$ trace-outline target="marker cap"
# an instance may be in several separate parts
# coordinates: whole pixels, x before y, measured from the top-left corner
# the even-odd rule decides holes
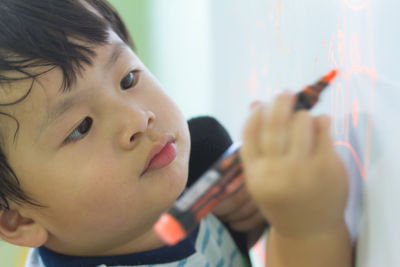
[[[187,234],[185,230],[181,224],[176,218],[171,215],[167,213],[165,213],[161,215],[161,216],[153,227],[154,230],[159,236],[163,241],[169,245],[173,245],[177,243],[181,240],[186,237]]]

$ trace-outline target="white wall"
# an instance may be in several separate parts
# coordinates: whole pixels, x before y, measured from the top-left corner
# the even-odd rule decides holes
[[[154,60],[152,71],[165,87],[168,92],[180,106],[187,118],[212,111],[212,101],[213,97],[211,76],[212,72],[211,46],[210,31],[211,27],[210,6],[210,0],[205,0],[201,1],[193,0],[152,0],[151,17],[151,42],[152,46],[150,50],[155,54],[151,55]]]

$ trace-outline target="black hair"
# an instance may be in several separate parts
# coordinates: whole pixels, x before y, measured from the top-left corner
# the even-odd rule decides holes
[[[75,81],[76,77],[85,65],[91,65],[95,53],[92,46],[106,44],[108,39],[108,30],[113,30],[125,43],[133,48],[133,44],[125,25],[116,11],[106,0],[0,0],[0,91],[8,84],[21,80],[31,80],[30,88],[21,88],[27,91],[19,98],[3,102],[0,97],[0,107],[13,105],[22,101],[28,96],[36,78],[42,74],[55,68],[59,68],[63,74],[62,90],[68,90]],[[4,142],[0,142],[0,211],[10,209],[9,200],[18,203],[27,203],[40,206],[21,187],[18,178],[10,165],[4,152]],[[6,116],[15,120],[18,125],[14,135],[14,140],[18,132],[19,124],[15,118],[4,112],[0,112],[0,115]],[[5,96],[8,92],[2,92],[0,96]],[[4,133],[0,132],[0,137],[4,137]],[[41,72],[36,71],[41,68]]]

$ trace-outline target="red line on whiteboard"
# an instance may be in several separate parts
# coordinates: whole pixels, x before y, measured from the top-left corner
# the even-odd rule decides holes
[[[276,4],[277,12],[276,28],[279,32],[281,26],[281,22],[282,6],[282,1],[284,0],[278,0]]]
[[[345,4],[350,8],[354,10],[361,10],[367,8],[368,4],[368,2],[366,1],[360,2],[362,3],[355,4],[350,1],[352,0],[344,0]]]
[[[343,87],[341,83],[339,83],[335,91],[335,95],[334,104],[334,115],[334,130],[335,135],[339,135],[341,134],[346,137],[345,121],[341,119],[341,132],[339,132],[339,128],[337,124],[338,118],[344,118],[345,112],[345,98],[344,91]],[[339,116],[338,112],[342,112]],[[339,105],[341,105],[340,109]]]
[[[365,180],[367,179],[366,172],[363,166],[359,157],[354,149],[349,143],[341,141],[337,141],[332,145],[337,146],[343,146],[347,148],[351,153],[356,163],[358,169],[364,181]]]
[[[341,71],[341,76],[346,79],[351,79],[354,73],[359,74],[361,73],[367,75],[372,81],[376,81],[377,79],[377,72],[375,68],[374,67],[362,66],[352,66],[350,67],[344,71]]]

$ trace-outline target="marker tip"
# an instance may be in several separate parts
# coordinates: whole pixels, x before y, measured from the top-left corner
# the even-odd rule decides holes
[[[325,82],[329,82],[333,80],[339,71],[336,69],[331,70],[328,74],[327,74],[324,76],[322,80]]]

